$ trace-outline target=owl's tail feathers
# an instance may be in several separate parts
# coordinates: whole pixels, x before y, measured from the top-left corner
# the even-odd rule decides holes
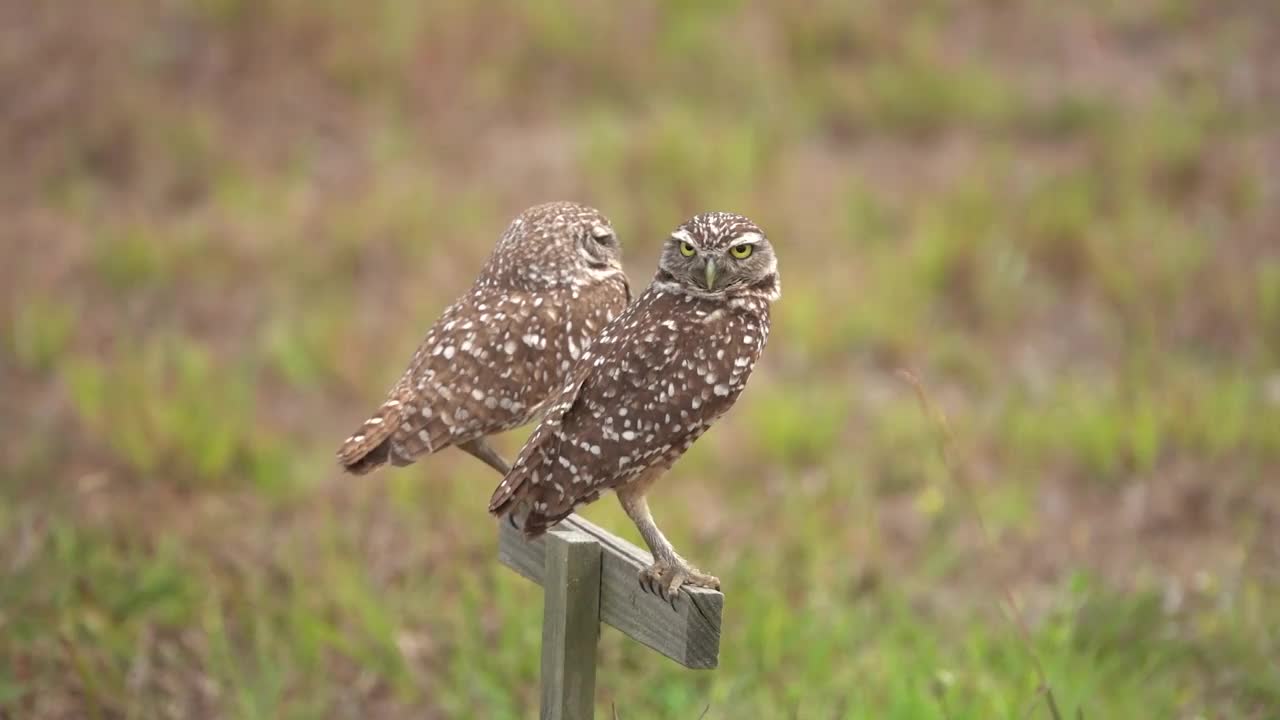
[[[519,499],[520,491],[524,483],[524,469],[518,465],[510,470],[492,494],[488,508],[490,513],[497,516],[501,516],[512,510]]]
[[[529,494],[527,484],[528,469],[518,461],[516,466],[512,468],[494,491],[489,504],[489,512],[521,530],[530,538],[542,533],[529,527],[533,515],[534,504],[527,498]]]
[[[536,538],[574,512],[575,503],[569,502],[560,494],[547,496],[547,484],[551,476],[543,475],[545,482],[541,484],[530,482],[528,469],[518,464],[504,479],[495,491],[490,502],[489,511],[522,531],[527,539]],[[587,501],[596,497],[599,493],[594,493]]]
[[[366,474],[389,462],[396,465],[406,465],[409,460],[402,457],[393,446],[392,437],[397,426],[401,421],[401,402],[389,399],[377,412],[363,423],[359,430],[345,440],[337,453],[337,461],[347,472],[358,475]]]

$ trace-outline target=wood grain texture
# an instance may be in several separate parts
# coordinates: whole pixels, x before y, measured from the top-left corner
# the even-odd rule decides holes
[[[589,720],[593,717],[597,647],[600,624],[599,613],[602,548],[594,537],[578,531],[556,529],[544,537],[545,557],[545,584],[541,674],[541,719],[546,720]]]
[[[599,619],[639,642],[691,669],[710,669],[718,666],[723,595],[718,591],[702,588],[682,588],[674,607],[656,596],[644,592],[639,585],[639,571],[653,562],[651,556],[639,548],[574,514],[562,521],[556,528],[565,531],[578,531],[593,537],[603,549]],[[499,558],[501,562],[525,577],[544,586],[547,540],[545,536],[530,542],[506,521],[499,521]]]

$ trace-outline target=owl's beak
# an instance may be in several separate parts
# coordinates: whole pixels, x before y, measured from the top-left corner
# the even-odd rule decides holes
[[[706,288],[709,290],[713,290],[716,277],[716,267],[714,259],[707,259],[705,267],[705,272]]]

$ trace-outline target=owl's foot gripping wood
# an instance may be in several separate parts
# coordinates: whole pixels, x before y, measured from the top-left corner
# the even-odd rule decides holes
[[[715,589],[721,588],[719,579],[693,567],[679,555],[654,522],[643,493],[659,473],[652,473],[640,481],[618,489],[617,495],[625,511],[635,524],[655,560],[654,564],[640,572],[639,581],[642,589],[658,596],[669,602],[674,603],[681,587],[685,585]]]
[[[678,556],[673,560],[660,560],[640,572],[639,581],[642,589],[673,604],[681,588],[685,585],[719,590],[720,582],[718,578],[694,568]]]

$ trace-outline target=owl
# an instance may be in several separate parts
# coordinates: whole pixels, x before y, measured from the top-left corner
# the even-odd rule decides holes
[[[454,445],[506,475],[508,466],[486,441],[486,437],[529,423],[549,404],[592,339],[631,301],[630,287],[622,268],[620,243],[609,221],[597,209],[570,202],[554,202],[528,208],[509,225],[471,287],[439,316],[384,402],[337,451],[338,463],[348,472],[361,475],[385,464],[405,466],[422,456]]]
[[[640,583],[645,590],[673,601],[682,585],[719,588],[719,579],[694,568],[678,554],[653,521],[645,497],[648,490],[739,397],[764,347],[770,330],[770,306],[780,295],[780,281],[773,249],[761,229],[741,215],[716,212],[697,215],[677,228],[665,242],[656,275],[648,289],[605,328],[575,365],[559,393],[491,498],[489,511],[508,520],[534,538],[606,490],[613,490],[651,551],[655,563],[641,572]]]

